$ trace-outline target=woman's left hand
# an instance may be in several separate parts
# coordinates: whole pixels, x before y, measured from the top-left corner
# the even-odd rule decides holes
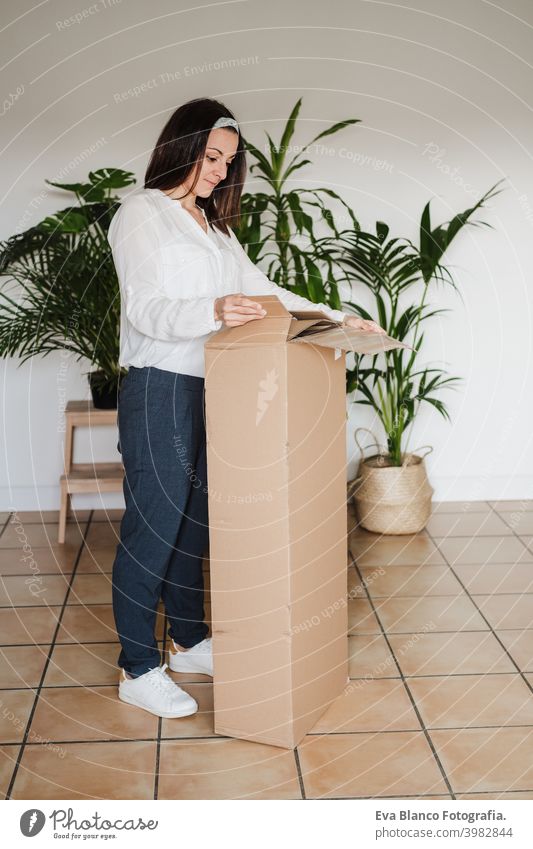
[[[343,326],[350,327],[357,330],[366,330],[381,333],[386,333],[386,330],[375,322],[370,320],[366,320],[358,317],[350,315],[351,316],[346,316],[343,322]]]

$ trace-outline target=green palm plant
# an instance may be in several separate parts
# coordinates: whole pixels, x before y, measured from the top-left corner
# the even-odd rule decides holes
[[[89,374],[93,392],[114,394],[122,371],[119,366],[119,332],[120,302],[116,274],[107,237],[108,227],[120,201],[113,192],[135,182],[134,174],[116,169],[103,169],[89,174],[87,183],[61,184],[46,180],[51,185],[75,194],[77,202],[48,217],[27,231],[13,236],[0,245],[0,275],[8,277],[0,290],[0,357],[19,356],[23,362],[36,355],[46,356],[53,351],[66,350],[75,355],[77,360],[86,359],[97,369]]]
[[[250,173],[258,176],[266,183],[267,189],[256,193],[243,193],[241,200],[241,220],[234,232],[254,263],[264,262],[266,274],[273,282],[317,303],[322,302],[335,309],[341,309],[341,300],[335,277],[335,261],[316,235],[317,220],[324,221],[335,237],[339,236],[333,213],[326,203],[328,199],[339,201],[345,209],[356,231],[360,227],[353,212],[336,192],[328,188],[309,189],[296,187],[294,183],[295,172],[312,162],[302,154],[313,144],[353,124],[359,123],[359,119],[346,119],[327,128],[302,147],[287,161],[302,101],[300,97],[292,111],[277,145],[267,132],[269,154],[265,155],[256,147],[245,140],[245,147],[255,160],[250,167]]]
[[[458,290],[451,273],[442,263],[443,255],[464,226],[492,226],[485,222],[472,220],[473,215],[499,192],[497,183],[472,207],[457,215],[449,222],[432,228],[429,202],[424,208],[420,222],[418,247],[407,239],[389,237],[389,228],[384,222],[376,222],[376,234],[359,231],[343,232],[337,241],[326,236],[322,245],[334,253],[337,263],[345,268],[345,281],[352,285],[357,282],[364,284],[371,292],[375,301],[378,321],[391,337],[408,342],[413,350],[397,349],[378,355],[373,355],[368,365],[361,365],[361,357],[356,355],[354,368],[347,369],[347,392],[360,391],[358,402],[373,408],[386,434],[388,458],[391,465],[401,465],[403,443],[422,403],[431,404],[446,420],[450,418],[444,402],[436,395],[443,388],[454,388],[461,378],[447,376],[441,369],[417,366],[424,337],[423,324],[430,318],[448,310],[431,308],[428,303],[431,283],[443,282]],[[401,307],[399,302],[412,287],[418,287],[420,294],[418,302]],[[373,318],[361,305],[348,300],[347,304],[359,318]],[[377,363],[380,355],[384,358],[381,366]]]

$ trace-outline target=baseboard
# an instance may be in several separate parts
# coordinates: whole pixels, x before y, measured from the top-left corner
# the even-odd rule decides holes
[[[434,478],[430,477],[430,482],[434,489],[433,501],[463,501],[467,502],[501,500],[533,500],[533,475],[508,476],[480,477],[481,476],[463,477],[446,476]],[[48,510],[59,509],[59,486],[42,486],[33,487],[0,487],[0,511]],[[95,494],[74,496],[72,502],[75,509],[115,509],[124,507],[124,500],[121,493],[105,493],[101,495]]]
[[[0,487],[0,511],[49,510],[59,510],[59,501],[60,495],[59,486],[39,486],[37,487]],[[122,493],[87,494],[73,495],[72,500],[73,509],[109,509],[124,508],[124,499]]]

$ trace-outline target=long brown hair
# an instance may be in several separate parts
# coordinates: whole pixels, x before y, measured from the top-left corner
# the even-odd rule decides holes
[[[187,102],[174,111],[163,128],[151,156],[145,175],[144,188],[171,189],[182,183],[193,171],[194,175],[193,188],[197,183],[204,158],[209,134],[214,123],[221,116],[235,118],[229,109],[217,100],[206,98],[199,98]],[[246,164],[244,140],[239,131],[239,142],[235,157],[228,167],[226,178],[219,183],[208,198],[197,197],[197,204],[203,208],[210,224],[229,236],[229,227],[237,226],[240,218],[240,200],[246,174]],[[231,132],[238,132],[229,126]]]

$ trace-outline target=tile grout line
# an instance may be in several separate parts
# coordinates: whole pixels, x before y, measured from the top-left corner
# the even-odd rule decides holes
[[[404,677],[408,680],[414,679],[421,680],[436,678],[456,678],[477,676],[481,674],[484,676],[516,676],[516,672],[512,671],[504,672],[462,673],[454,673],[446,674],[438,673],[423,675],[407,675]],[[112,688],[117,684],[109,683],[88,682],[83,684],[44,684],[40,689],[59,691],[63,689]],[[20,686],[8,687],[1,687],[0,692],[5,692],[24,691],[28,689],[32,689],[33,685],[23,682]],[[180,686],[192,684],[196,686],[209,686],[211,682],[201,681],[195,681],[181,680],[177,682]],[[380,676],[375,680],[383,680],[396,681],[400,680],[400,676],[389,675],[387,676]],[[349,681],[356,681],[367,680],[364,675],[359,677],[350,677]],[[80,645],[75,643],[69,644],[62,644],[56,643],[56,647],[61,647],[74,646]],[[0,648],[18,648],[21,646],[15,645]],[[526,671],[526,674],[533,675],[533,670],[530,672]],[[370,635],[376,637],[381,636],[381,634]],[[91,645],[84,641],[83,645]],[[477,633],[487,633],[485,632],[474,632]],[[110,643],[110,645],[115,645],[115,643]]]
[[[485,615],[475,602],[475,597],[471,594],[457,574],[444,553],[440,548],[434,537],[428,532],[429,538],[436,547],[458,582],[462,586],[465,593],[471,602],[481,618],[485,621],[489,629],[488,633],[492,634],[498,642],[507,656],[518,671],[518,673],[526,685],[529,690],[533,692],[533,687],[526,678],[525,675],[498,636],[498,635]],[[495,729],[502,729],[508,727],[503,725],[494,726]],[[529,552],[528,547],[520,540],[525,549]],[[482,563],[479,566],[480,570],[487,563]],[[488,501],[486,502],[491,510],[494,510]],[[496,594],[487,594],[492,597]],[[503,629],[506,630],[515,630],[513,629]],[[478,564],[472,564],[477,566]]]
[[[512,532],[512,534],[525,548],[528,553],[533,554],[533,552],[527,543],[525,543],[521,537],[506,519],[504,518],[507,513],[502,511],[501,513],[488,502],[491,510],[503,521]],[[511,515],[516,512],[520,511],[508,511]],[[521,512],[527,512],[526,510]]]
[[[31,605],[0,605],[0,610],[21,609],[29,610],[53,607],[58,607],[62,606],[62,602],[58,602],[57,604]],[[100,606],[111,607],[114,602],[76,602],[68,604],[69,607],[83,607]],[[72,577],[72,572],[70,572],[66,578]],[[25,578],[24,574],[16,577]],[[0,579],[2,579],[9,576],[0,576]],[[77,573],[77,577],[81,574],[86,574],[84,573]],[[89,573],[93,575],[97,573]]]
[[[45,748],[51,745],[90,745],[96,743],[124,743],[157,742],[157,734],[151,737],[143,738],[104,737],[100,738],[43,740],[42,742],[25,743],[27,747],[38,749],[40,747]],[[366,735],[374,737],[378,734],[390,735],[420,733],[420,729],[408,729],[402,730],[386,729],[378,731],[365,730],[361,731],[340,731],[308,732],[306,736],[315,737],[329,737],[334,738],[346,736],[351,737]],[[205,740],[234,740],[239,738],[213,733],[214,734],[171,736],[161,736],[161,742],[171,742]],[[429,729],[433,731],[486,730],[503,728],[519,728],[532,729],[533,725],[496,725],[494,726],[444,726]],[[22,745],[20,741],[5,741],[0,744],[3,747],[13,747]],[[298,752],[298,766],[300,765]],[[423,795],[436,795],[429,793]],[[296,753],[296,749],[291,750]],[[302,791],[306,790],[303,786]]]
[[[518,724],[507,725],[503,726],[499,724],[495,725],[470,726],[437,726],[429,728],[428,731],[484,730],[498,728],[520,728],[533,729],[533,724],[516,723]],[[365,734],[386,734],[409,733],[413,731],[417,731],[420,729],[406,729],[402,730],[392,729],[384,729],[379,731],[329,731],[319,732],[309,731],[307,736],[335,736]]]
[[[61,689],[59,688],[47,688],[43,684],[55,645],[76,645],[80,644],[76,642],[69,644],[62,644],[56,643],[57,636],[61,620],[63,617],[68,602],[68,598],[71,593],[72,585],[76,572],[77,567],[83,550],[87,548],[87,540],[85,538],[91,524],[92,518],[92,510],[88,519],[84,520],[87,524],[86,531],[75,560],[72,572],[67,577],[62,573],[60,574],[68,580],[68,586],[64,601],[63,602],[59,620],[54,635],[53,639],[51,644],[45,644],[51,646],[48,658],[45,665],[41,678],[41,682],[39,685],[36,699],[27,724],[25,738],[22,744],[21,749],[13,777],[9,789],[9,793],[11,793],[13,788],[12,786],[15,780],[15,775],[22,758],[23,750],[26,745],[30,748],[39,745],[47,745],[44,743],[34,743],[28,742],[27,738],[32,720],[37,701],[40,695],[42,690],[53,689]],[[161,733],[162,729],[162,721],[159,719],[158,727],[157,738],[146,738],[151,742],[157,741],[156,753],[156,766],[154,788],[154,798],[157,799],[159,776],[159,760],[160,744],[162,740],[176,741],[183,740],[203,740],[220,739],[222,735],[199,737],[162,737]],[[398,668],[398,663],[389,643],[388,637],[383,628],[378,614],[375,609],[373,601],[367,589],[367,594],[369,602],[375,614],[381,628],[382,634],[386,641],[393,658]],[[479,610],[472,597],[468,591],[457,577],[453,568],[447,561],[445,556],[443,555],[444,560],[465,591],[467,595],[474,604],[481,616],[485,619],[484,615]],[[299,779],[301,778],[301,784],[300,783],[303,798],[306,798],[304,794],[305,790],[303,783],[303,777],[301,777],[301,773],[297,748],[294,750],[297,767],[299,774]],[[126,740],[119,738],[117,740],[111,739],[102,741],[94,740],[85,741],[86,744],[90,744],[96,742],[135,742],[135,740]],[[351,549],[349,549],[348,552],[352,560],[355,572],[362,581],[360,570],[352,554]],[[441,794],[430,793],[425,794],[417,794],[409,798],[429,798],[432,796]],[[400,676],[408,692],[406,678],[399,668]],[[3,533],[9,521],[9,516],[0,531],[0,535]],[[95,643],[101,643],[116,644],[116,641],[103,641],[95,641]],[[489,629],[488,633],[492,633],[499,639],[488,622],[487,623]],[[438,545],[428,532],[428,536],[440,552]],[[6,744],[8,743],[2,745],[8,746],[21,745],[20,743]],[[510,672],[506,673],[491,673],[494,674],[509,674],[514,675],[514,672]],[[163,637],[163,646],[164,648],[166,638],[164,632]],[[499,792],[504,793],[513,792],[508,790],[496,791]],[[413,677],[439,677],[437,676],[410,676]],[[481,726],[486,728],[499,727],[501,726]],[[415,711],[418,712],[411,696],[411,698]],[[510,655],[509,656],[514,666],[517,666]],[[528,551],[528,548],[522,540],[520,541]],[[454,792],[450,790],[452,798],[455,798]],[[84,742],[84,741],[67,741],[74,743]],[[396,797],[388,797],[384,796],[378,798],[398,798]],[[502,646],[506,654],[509,654],[505,648],[505,646]],[[96,686],[115,686],[113,685],[93,685]],[[333,797],[336,798],[354,798],[352,797]],[[355,797],[358,798],[376,798],[374,797]],[[456,631],[444,632],[447,633],[456,633]],[[533,792],[533,791],[516,791],[519,792]],[[516,630],[514,629],[500,629],[503,630]],[[421,722],[422,727],[424,731],[426,730]],[[486,791],[477,791],[479,794]],[[30,646],[34,646],[35,644],[31,642]],[[23,689],[21,688],[8,688],[11,689]],[[520,727],[532,727],[530,726],[518,726]],[[530,629],[522,629],[521,630],[527,631]],[[366,732],[354,732],[357,733],[368,733]],[[340,733],[350,733],[348,732],[337,732]],[[391,731],[387,733],[396,733]],[[232,738],[221,738],[223,739],[230,739]],[[430,747],[433,748],[430,741]],[[205,683],[203,682],[194,682],[197,683]],[[104,573],[108,575],[112,573]],[[182,684],[186,682],[178,682]],[[477,630],[475,633],[479,633]]]
[[[48,646],[52,643],[11,643],[7,644],[0,644],[0,649],[4,648],[33,647],[38,646]],[[83,640],[83,645],[120,645],[119,640]],[[80,645],[80,640],[73,640],[70,642],[55,643],[58,645],[65,646],[73,646]],[[93,607],[99,605],[90,605],[88,604],[84,606],[87,608]],[[60,607],[63,605],[52,605],[49,607]],[[158,638],[157,643],[162,642],[162,640]],[[21,608],[11,608],[16,610]]]
[[[27,722],[19,753],[17,759],[5,797],[6,801],[10,799],[27,742],[28,737],[40,695],[42,687],[50,662],[53,651],[55,647],[57,635],[61,626],[61,622],[67,605],[67,601],[81,556],[90,527],[93,510],[91,510],[88,517],[78,552],[75,559],[72,571],[68,579],[68,583],[64,600],[59,614],[47,657],[35,695],[32,707]]]
[[[89,607],[97,606],[110,607],[113,605],[113,601],[81,601],[79,602],[69,602],[70,607],[80,606]],[[14,607],[20,607],[26,609],[36,609],[46,607],[61,606],[62,602],[40,605],[0,605],[0,609],[11,609]],[[77,578],[86,576],[90,577],[94,577],[100,574],[110,578],[112,573],[88,573],[78,572],[76,576]],[[0,579],[7,577],[17,577],[24,578],[29,576],[24,575],[14,576],[4,576],[0,575]],[[163,614],[163,610],[158,609],[157,612]],[[71,572],[66,575],[67,578],[71,576],[72,572]],[[112,580],[108,580],[107,583],[111,584]],[[107,642],[104,640],[100,640],[100,642]],[[64,575],[57,577],[65,577]]]
[[[153,796],[154,800],[158,800],[159,784],[160,753],[161,747],[162,725],[162,718],[158,717],[158,726],[156,748],[156,757],[154,781],[154,794]],[[168,624],[168,618],[165,611],[163,630],[162,653],[162,662],[165,663],[166,639],[166,635]]]
[[[48,691],[59,691],[67,689],[109,689],[118,685],[112,683],[87,683],[83,684],[71,684],[43,685],[40,689]],[[0,688],[0,692],[8,692],[23,691],[34,688],[26,683],[24,686],[12,687],[6,687]],[[201,686],[209,686],[209,682],[199,681],[183,681],[179,680],[178,684]],[[56,647],[66,645],[64,644],[56,644]],[[514,674],[512,673],[496,673],[499,674]],[[79,644],[67,644],[70,645],[81,645]],[[87,645],[84,641],[83,645]]]
[[[0,537],[2,536],[6,528],[9,523],[10,519],[13,514],[13,511],[9,511],[0,531]]]
[[[425,532],[427,536],[441,556],[455,578],[458,582],[464,592],[466,597],[471,601],[476,611],[486,624],[488,628],[488,632],[495,637],[507,656],[511,661],[513,665],[517,670],[519,675],[524,681],[529,690],[533,690],[533,688],[526,679],[524,674],[509,652],[503,644],[485,615],[476,603],[475,598],[466,587],[457,574],[455,570],[448,560],[443,550],[441,550],[437,538],[426,529]],[[519,539],[520,544],[524,548],[526,552],[530,551],[528,547],[523,541]],[[506,726],[497,725],[493,727],[498,729]],[[494,510],[491,505],[486,502],[491,510]],[[511,566],[517,561],[510,561]],[[379,617],[376,611],[376,615],[379,622]],[[514,629],[500,629],[503,630],[516,630]],[[483,564],[479,564],[479,567],[482,568]],[[451,534],[443,538],[447,539]],[[463,730],[469,730],[469,726]],[[370,600],[373,608],[372,599]],[[405,683],[407,689],[407,681]],[[483,536],[481,533],[479,536]]]
[[[477,604],[475,600],[476,596],[471,594],[457,573],[452,564],[450,564],[443,551],[441,551],[434,537],[428,532],[430,539],[444,559],[447,565],[478,613],[489,627],[489,633],[493,635],[517,671],[518,675],[520,676],[531,693],[533,693],[533,685],[527,680],[526,676],[501,640],[484,613]],[[503,630],[531,630],[529,629],[500,629]],[[488,593],[490,597],[501,594]],[[488,564],[479,564],[480,568]]]
[[[496,632],[482,611],[478,606],[475,601],[478,595],[487,595],[487,593],[472,593],[469,591],[457,574],[453,566],[449,562],[445,555],[440,549],[438,541],[442,537],[435,537],[426,529],[429,540],[433,543],[443,558],[445,566],[450,570],[465,594],[473,604],[479,614],[488,626],[488,630],[497,640],[515,667],[518,673],[523,677],[525,673],[521,670],[510,654],[508,650],[499,638]],[[453,596],[440,596],[437,594],[426,594],[419,596],[400,596],[403,598],[450,598]],[[504,597],[511,595],[529,596],[532,592],[524,593],[488,593],[492,597]],[[511,631],[515,630],[528,631],[532,628],[523,628],[517,629],[512,627],[510,628],[499,628],[498,631]],[[459,633],[487,633],[487,632],[471,629],[461,629]],[[516,538],[525,548],[528,553],[528,548],[518,535],[514,534]],[[501,564],[511,566],[517,565],[514,561],[509,561]],[[440,631],[437,633],[457,633],[457,631]],[[405,632],[394,632],[399,634],[416,633],[419,632]],[[475,564],[464,564],[482,567],[484,564]],[[530,689],[533,689],[526,680],[524,681]],[[495,509],[490,506],[489,502],[483,502],[489,504],[490,509],[496,512]],[[431,676],[407,676],[410,677],[433,677]],[[499,538],[513,538],[512,535]],[[505,674],[503,673],[482,673],[485,674]],[[422,566],[426,564],[414,564]],[[501,514],[497,514],[501,519]],[[509,675],[515,673],[505,673]],[[481,533],[480,536],[486,536]],[[441,539],[447,539],[447,536]],[[382,599],[387,597],[378,597]],[[498,535],[490,535],[495,537]],[[533,567],[533,564],[528,564]]]
[[[293,751],[294,753],[295,762],[302,800],[306,800],[306,795],[305,786],[303,778],[299,756],[298,747],[295,747]]]
[[[154,736],[145,738],[124,738],[118,737],[86,739],[49,740],[38,742],[25,744],[32,748],[46,747],[52,745],[78,745],[88,746],[94,744],[129,744],[147,742],[156,742],[157,738],[155,734]],[[200,735],[196,736],[170,737],[162,737],[162,741],[169,742],[189,741],[202,740],[231,740],[236,739],[221,735]],[[20,742],[6,742],[1,744],[2,747],[12,747],[21,745]]]
[[[38,573],[42,576],[51,577],[63,577],[70,574],[72,570],[65,572],[60,571],[52,572],[47,572],[41,571]],[[30,576],[32,572],[26,572],[24,573],[0,573],[0,577],[4,578],[13,577],[20,577],[22,578]],[[105,572],[99,570],[92,572],[79,572],[80,575],[94,576],[97,575],[111,575],[113,571]],[[13,549],[4,548],[0,550],[1,552],[13,551]]]
[[[0,610],[23,609],[30,610],[47,608],[57,606],[61,606],[62,602],[47,604],[16,604],[0,605]],[[533,589],[529,591],[499,593],[471,593],[459,579],[457,578],[468,595],[472,597],[477,597],[483,595],[489,595],[492,597],[504,597],[515,595],[526,596],[533,596]],[[398,598],[447,598],[452,599],[457,597],[461,593],[424,593],[420,595],[416,594],[395,595]],[[110,607],[113,603],[112,601],[104,602],[78,601],[68,603],[69,607],[105,606]],[[72,575],[72,571],[65,575],[64,573],[60,575],[55,573],[39,573],[45,577],[61,577],[66,581]],[[99,575],[111,575],[112,573],[96,573],[77,573],[77,577],[86,575],[92,577]],[[0,575],[1,582],[6,578],[13,577],[24,579],[29,575]],[[384,595],[372,595],[377,601],[390,599],[390,594]],[[531,628],[502,628],[499,630],[531,630]],[[441,565],[453,570],[454,576],[457,577],[453,566],[448,563]],[[423,568],[425,564],[415,565],[411,568]],[[499,565],[508,566],[519,565],[517,564],[505,563]],[[483,564],[457,564],[464,565],[483,566]],[[533,563],[524,565],[530,566],[533,572]],[[460,629],[467,631],[474,631],[477,629]],[[402,568],[400,567],[390,566],[391,569]],[[369,567],[373,569],[380,567]],[[426,568],[435,568],[431,566]]]
[[[507,671],[503,672],[500,671],[477,673],[468,672],[464,673],[438,673],[419,675],[404,675],[407,680],[413,679],[420,680],[435,678],[456,678],[476,676],[482,675],[485,676],[511,675],[516,676],[515,671]],[[380,680],[398,680],[398,676],[380,676]],[[466,633],[486,634],[489,632],[483,631],[478,631],[474,632],[468,632]],[[364,680],[364,675],[359,678],[350,678],[350,680]],[[449,632],[433,632],[438,634],[451,633]],[[530,673],[526,671],[526,674],[533,674],[533,669]],[[104,685],[91,685],[94,686],[106,686]]]
[[[427,729],[415,701],[395,654],[369,592],[352,551],[350,546],[349,551],[353,566],[365,591],[366,596],[377,619],[382,635],[385,639],[390,652],[399,672],[403,684],[419,722],[427,743],[450,794],[455,799],[455,794]]]
[[[451,594],[425,593],[421,595],[396,595],[395,598],[414,598],[418,599],[427,598],[447,598],[452,599],[458,597],[459,593]],[[0,605],[0,610],[8,610],[19,609],[30,610],[47,608],[55,606],[61,606],[61,603],[46,605],[47,604],[38,605]],[[533,591],[529,592],[509,593],[479,593],[469,594],[470,597],[476,597],[480,595],[489,595],[492,597],[504,598],[510,595],[533,596]],[[80,602],[68,603],[69,607],[107,606],[108,607],[112,606],[112,602]],[[377,601],[390,599],[389,595],[377,596],[373,596]],[[533,624],[531,628],[503,628],[498,630],[532,630]],[[0,581],[7,577],[14,577],[0,575]],[[449,568],[453,570],[453,566],[446,564]],[[396,633],[414,633],[412,632],[393,632]],[[24,578],[25,576],[21,575],[16,577]],[[480,565],[478,564],[464,564],[467,565]],[[462,584],[463,587],[467,593],[466,587]],[[453,576],[457,577],[455,571]],[[531,565],[533,571],[533,564],[527,564]],[[505,565],[514,565],[512,564],[502,564]]]
[[[450,795],[445,793],[439,794],[422,794],[416,795],[394,796],[383,795],[373,796],[322,796],[317,798],[313,798],[313,801],[317,801],[352,800],[371,800],[375,801],[386,800],[397,800],[401,801],[405,800],[428,799],[435,799],[436,796],[446,796]],[[493,791],[496,792],[502,793],[515,792],[533,792],[533,791]],[[479,793],[485,793],[488,791],[472,791]]]

